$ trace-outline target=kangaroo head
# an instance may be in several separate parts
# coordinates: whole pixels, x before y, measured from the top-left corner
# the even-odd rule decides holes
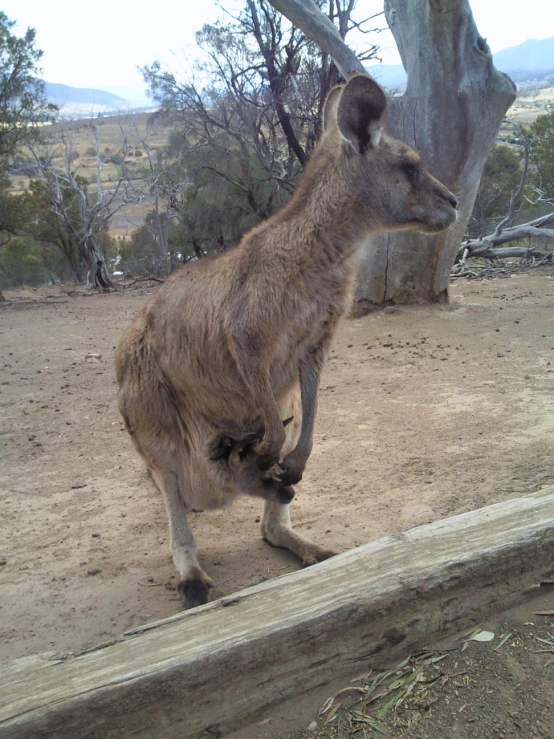
[[[341,189],[350,203],[349,210],[371,230],[386,231],[413,229],[427,233],[436,233],[449,227],[456,219],[456,198],[449,190],[423,168],[418,153],[402,142],[383,133],[387,110],[387,98],[382,88],[372,79],[364,75],[354,75],[346,84],[336,87],[329,93],[324,110],[324,125],[327,141],[331,140],[342,185]]]

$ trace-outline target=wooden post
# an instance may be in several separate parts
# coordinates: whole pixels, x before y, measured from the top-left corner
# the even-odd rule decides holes
[[[400,536],[380,539],[315,566],[248,589],[218,601],[130,632],[114,644],[65,660],[53,660],[47,656],[21,659],[0,670],[0,739],[103,739],[133,737],[168,739],[219,735],[236,727],[267,706],[342,676],[355,674],[360,667],[399,657],[446,633],[466,627],[529,596],[534,584],[551,570],[554,553],[554,485],[539,492],[410,530]]]

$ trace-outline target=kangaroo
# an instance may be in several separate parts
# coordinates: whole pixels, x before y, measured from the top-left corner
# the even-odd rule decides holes
[[[323,560],[335,554],[293,531],[288,508],[311,452],[320,373],[338,323],[350,306],[359,250],[371,232],[413,229],[433,234],[447,228],[455,221],[457,203],[453,194],[423,168],[417,152],[382,132],[387,112],[386,94],[375,81],[363,75],[355,75],[345,84],[331,90],[324,109],[324,131],[293,197],[282,210],[250,231],[234,249],[188,264],[168,278],[137,316],[118,347],[116,361],[120,411],[134,443],[164,499],[169,521],[171,552],[181,579],[178,589],[186,608],[207,603],[213,582],[198,564],[196,542],[187,522],[187,509],[211,509],[229,505],[240,493],[263,498],[261,533],[267,543],[292,550],[306,566]]]

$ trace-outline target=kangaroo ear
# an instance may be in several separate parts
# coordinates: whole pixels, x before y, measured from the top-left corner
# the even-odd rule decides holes
[[[356,152],[362,153],[369,149],[378,145],[387,108],[387,100],[385,92],[372,78],[361,74],[352,76],[345,86],[338,102],[337,111],[337,123],[341,134],[352,146]]]
[[[338,85],[330,89],[325,101],[323,111],[323,128],[327,130],[334,122],[336,125],[338,104],[338,103],[345,85]]]

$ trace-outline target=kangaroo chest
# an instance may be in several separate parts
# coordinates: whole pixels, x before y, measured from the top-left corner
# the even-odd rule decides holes
[[[289,383],[297,377],[299,364],[307,353],[311,353],[322,350],[324,354],[335,332],[340,318],[348,311],[351,302],[353,283],[351,266],[343,264],[318,277],[317,284],[306,284],[306,289],[298,300],[292,304],[281,334],[281,340],[276,347],[273,364],[274,387]]]

